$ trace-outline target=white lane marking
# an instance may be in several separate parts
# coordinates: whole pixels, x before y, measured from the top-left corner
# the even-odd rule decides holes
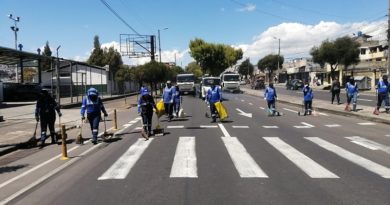
[[[323,125],[330,128],[336,127],[340,127],[342,125],[336,124],[331,124],[327,125]]]
[[[134,119],[139,120],[143,119],[141,118],[143,117],[137,117]]]
[[[138,122],[138,120],[133,120],[128,122],[131,124],[133,124]]]
[[[170,176],[172,178],[196,178],[198,177],[197,170],[197,162],[195,146],[195,137],[180,137],[177,146],[171,171]]]
[[[294,113],[298,113],[299,112],[291,109],[285,108],[283,108],[284,110],[289,111]]]
[[[200,128],[218,128],[218,126],[216,125],[200,125]]]
[[[130,123],[128,124],[124,124],[123,127],[127,127],[126,128],[131,126],[134,125]]]
[[[266,108],[262,107],[258,107],[263,110]]]
[[[10,179],[6,181],[1,184],[0,185],[0,189],[9,184],[27,175],[44,166],[55,160],[60,158],[62,155],[63,154],[59,154],[44,162],[26,171],[19,175],[15,176],[15,177]],[[79,145],[68,150],[68,153],[71,152],[76,149],[80,147]]]
[[[245,102],[246,101],[242,99],[241,102]]]
[[[328,142],[320,138],[316,137],[305,137],[306,139],[335,154],[360,166],[385,178],[390,178],[390,169],[384,166],[367,159],[360,156],[331,143]]]
[[[244,116],[251,118],[252,118],[252,113],[247,113],[238,108],[235,109],[240,113],[237,114]]]
[[[233,125],[232,128],[236,128],[240,129],[241,128],[242,129],[249,128],[249,126],[237,126]]]
[[[179,125],[175,126],[167,126],[167,129],[177,129],[184,128],[184,125]]]
[[[376,142],[368,139],[357,136],[353,136],[351,137],[344,137],[348,139],[349,139],[354,143],[358,144],[372,150],[380,150],[386,152],[388,154],[390,154],[390,147]]]
[[[386,137],[390,137],[390,135],[385,135]]]
[[[64,169],[69,166],[81,159],[81,157],[87,154],[91,151],[99,147],[102,144],[98,144],[90,148],[79,155],[79,157],[72,158],[68,161],[55,169],[50,171],[51,172],[47,173],[34,182],[26,186],[22,189],[16,192],[10,196],[0,202],[1,205],[6,204],[26,192],[45,181],[51,177]]]
[[[263,128],[270,129],[275,129],[279,127],[277,126],[262,126]]]
[[[152,141],[153,141],[153,138],[150,138],[147,142],[143,139],[139,138],[136,143],[133,144],[105,173],[98,178],[98,180],[115,179],[124,179],[128,174],[132,168]]]
[[[223,133],[224,135],[224,137],[231,137],[227,130],[226,129],[223,124],[219,123],[218,125]]]
[[[325,113],[319,112],[319,115],[328,116],[329,116],[329,115]]]
[[[264,139],[287,158],[291,161],[304,172],[312,178],[339,178],[339,177],[322,166],[313,160],[297,150],[293,147],[286,143],[284,141],[277,137],[263,137]]]
[[[269,178],[268,177],[265,172],[264,172],[250,155],[245,148],[239,141],[236,137],[232,137],[228,138],[224,137],[221,137],[228,152],[240,176],[240,177],[245,178]]]
[[[358,123],[356,124],[363,125],[375,125],[375,123],[371,122],[361,122],[363,123]]]
[[[136,130],[140,130],[144,128],[141,127],[140,127],[133,128]]]
[[[305,125],[303,126],[294,126],[294,127],[299,129],[304,128],[312,128],[316,126],[309,124],[305,122],[301,122],[301,124]]]
[[[249,105],[253,105],[253,103],[249,103]]]
[[[374,100],[360,98],[357,100],[361,101],[365,101],[370,102]]]

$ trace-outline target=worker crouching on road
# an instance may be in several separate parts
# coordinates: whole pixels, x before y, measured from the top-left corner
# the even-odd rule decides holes
[[[171,81],[167,81],[166,86],[163,92],[163,99],[165,110],[168,116],[168,121],[170,122],[173,117],[173,100],[175,93],[175,89],[176,88],[172,87]]]
[[[377,85],[377,95],[378,93],[377,102],[377,106],[374,112],[375,115],[379,115],[379,110],[382,104],[382,101],[385,101],[385,107],[386,113],[389,113],[390,109],[389,95],[390,89],[387,75],[383,75],[382,78],[383,79],[379,81]]]
[[[312,101],[314,96],[313,93],[312,89],[310,87],[308,82],[305,82],[305,85],[303,89],[304,101],[305,110],[304,115],[311,115],[312,113]]]
[[[81,116],[82,120],[86,120],[84,115],[86,111],[87,115],[87,118],[90,124],[91,129],[92,133],[92,142],[93,144],[97,144],[97,139],[98,133],[99,123],[101,119],[101,113],[102,111],[105,117],[107,117],[108,116],[98,92],[95,88],[90,88],[87,92],[87,93],[82,102],[81,112]]]
[[[142,134],[145,139],[148,140],[151,135],[152,128],[151,130],[152,125],[153,109],[157,109],[156,105],[152,96],[147,88],[144,88],[142,92],[141,91],[141,96],[138,102],[138,113],[141,114],[142,118],[143,126],[143,134]]]
[[[268,110],[269,115],[275,115],[276,111],[276,101],[277,97],[276,90],[272,82],[270,82],[268,86],[265,90],[264,94],[264,98],[267,102]]]
[[[352,110],[354,111],[358,111],[356,110],[357,104],[357,99],[359,95],[358,92],[358,88],[356,82],[355,82],[353,77],[352,76],[349,80],[349,82],[347,82],[345,87],[347,95],[347,104],[345,108],[345,111],[351,111],[350,105],[351,101],[353,103],[353,107]]]
[[[207,91],[206,102],[208,102],[210,106],[210,111],[212,119],[212,123],[216,122],[217,114],[218,114],[216,109],[215,104],[217,102],[222,102],[222,94],[220,88],[218,87],[214,84],[212,84],[210,89]]]
[[[181,107],[182,99],[182,97],[180,93],[179,86],[176,85],[175,87],[175,91],[173,99],[173,105],[174,111],[176,115],[177,119],[179,116],[179,111]]]
[[[47,90],[42,90],[36,104],[35,117],[38,123],[40,121],[41,128],[40,147],[42,147],[45,145],[45,141],[47,137],[46,133],[47,131],[47,126],[49,126],[49,128],[51,139],[51,143],[53,144],[57,143],[57,137],[56,135],[54,126],[56,118],[55,112],[56,110],[60,118],[62,115],[59,107],[55,100],[50,96]]]

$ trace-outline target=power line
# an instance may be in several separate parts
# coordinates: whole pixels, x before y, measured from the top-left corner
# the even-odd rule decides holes
[[[129,28],[136,34],[140,36],[141,36],[138,32],[127,23],[113,8],[104,0],[99,0],[116,16],[119,20],[120,20]]]

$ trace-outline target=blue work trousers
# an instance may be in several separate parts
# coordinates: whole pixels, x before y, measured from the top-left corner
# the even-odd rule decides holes
[[[95,141],[96,143],[98,134],[99,123],[101,119],[101,116],[99,112],[99,114],[93,113],[88,113],[87,116],[88,121],[89,121],[92,133],[92,141]]]

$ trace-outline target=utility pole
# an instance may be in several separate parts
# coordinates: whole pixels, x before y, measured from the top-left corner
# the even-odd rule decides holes
[[[161,64],[161,48],[160,33],[160,29],[158,29],[158,36],[159,50],[159,61]],[[161,29],[163,30],[167,30],[169,28],[163,28],[165,29]]]
[[[388,43],[387,56],[387,73],[389,76],[390,72],[390,0],[388,2],[388,23],[387,38]]]
[[[58,50],[60,49],[61,45],[59,45],[56,50],[57,54],[56,72],[56,76],[57,80],[56,85],[56,92],[57,102],[59,106],[60,104],[60,75],[59,68],[60,70],[59,62],[60,64]]]
[[[20,17],[18,17],[14,18],[12,14],[9,14],[8,17],[12,20],[14,21],[14,26],[12,26],[10,27],[13,32],[14,30],[15,42],[15,49],[16,51],[18,47],[17,44],[17,33],[19,30],[19,28],[17,26],[17,22],[21,21],[20,20]],[[17,84],[19,80],[18,79],[18,66],[16,64],[15,68],[16,80]]]

